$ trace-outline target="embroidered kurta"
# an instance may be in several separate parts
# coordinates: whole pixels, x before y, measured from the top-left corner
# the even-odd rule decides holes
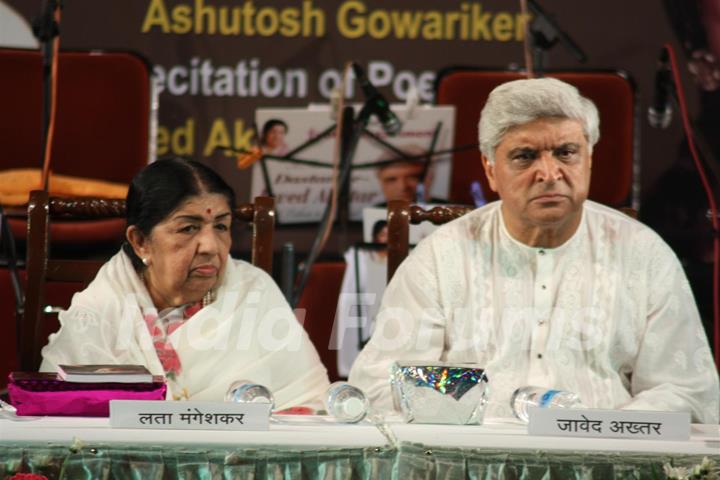
[[[688,411],[695,422],[718,423],[719,402],[718,375],[687,279],[674,253],[653,231],[620,212],[586,200],[578,231],[558,248],[534,248],[514,240],[504,226],[500,202],[491,203],[444,226],[421,242],[397,271],[385,293],[372,338],[355,361],[349,381],[365,390],[377,408],[392,409],[388,375],[389,367],[394,360],[480,364],[488,373],[491,393],[487,416],[512,417],[510,398],[516,388],[530,384],[576,392],[587,407]]]
[[[198,311],[167,335],[167,341],[175,352],[182,368],[169,385],[169,399],[180,396],[199,401],[222,401],[230,384],[238,379],[266,385],[274,394],[276,409],[305,404],[319,404],[329,383],[326,372],[314,347],[274,282],[265,272],[243,261],[229,259],[214,302]],[[75,295],[70,308],[59,315],[61,327],[43,350],[42,371],[55,371],[58,364],[143,364],[155,375],[165,374],[144,315],[154,308],[146,288],[122,250],[103,266],[87,289]]]

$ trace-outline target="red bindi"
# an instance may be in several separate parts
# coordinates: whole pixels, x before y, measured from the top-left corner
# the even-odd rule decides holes
[[[213,213],[212,212],[212,211],[209,207],[207,210],[208,215],[209,214]]]

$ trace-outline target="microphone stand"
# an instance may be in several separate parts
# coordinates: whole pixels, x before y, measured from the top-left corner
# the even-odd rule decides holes
[[[475,148],[479,145],[475,143],[435,151],[435,146],[443,123],[437,125],[432,137],[430,148],[427,152],[419,155],[410,155],[366,128],[370,118],[375,112],[374,103],[366,101],[356,118],[353,108],[349,106],[344,109],[343,116],[340,151],[340,162],[337,183],[333,188],[338,188],[338,201],[339,207],[337,216],[344,236],[349,222],[349,212],[350,172],[354,169],[362,169],[375,168],[394,163],[400,160],[424,160],[422,178],[426,176],[433,157]],[[266,161],[271,160],[321,168],[333,168],[333,166],[319,160],[299,159],[293,157],[321,140],[336,130],[336,124],[333,124],[315,136],[293,149],[283,156],[263,155],[259,160],[268,196],[274,196],[271,180]],[[301,270],[301,277],[290,299],[290,303],[294,308],[298,303],[301,295],[307,283],[312,266],[319,256],[323,233],[331,220],[332,198],[327,203],[312,247],[304,266]],[[360,139],[364,135],[395,154],[395,158],[353,165],[352,161]],[[217,149],[239,153],[246,153],[246,151],[224,146]]]
[[[358,143],[363,132],[366,128],[373,111],[367,101],[356,118],[353,107],[347,105],[343,110],[343,129],[341,133],[340,162],[337,183],[334,187],[339,189],[338,200],[340,207],[338,217],[346,230],[349,217],[349,183],[352,159],[357,148]],[[295,307],[298,303],[306,285],[313,265],[319,256],[322,243],[322,235],[328,224],[334,220],[330,217],[333,210],[331,197],[325,207],[320,226],[307,259],[301,270],[301,277],[293,294],[291,306]]]
[[[349,220],[349,210],[350,172],[356,168],[375,168],[379,166],[396,162],[397,159],[386,160],[359,165],[352,165],[352,160],[363,132],[381,145],[385,146],[404,159],[424,159],[423,171],[422,176],[427,174],[431,157],[439,152],[433,152],[435,147],[442,124],[437,124],[432,140],[430,151],[425,154],[411,156],[387,142],[375,134],[366,130],[370,117],[376,112],[373,102],[367,100],[363,107],[355,118],[353,107],[345,107],[343,124],[345,128],[341,133],[341,144],[340,171],[338,177],[338,182],[335,188],[339,188],[338,200],[339,206],[338,219],[343,237],[345,237]],[[291,305],[295,307],[299,303],[300,297],[307,283],[312,266],[319,255],[322,242],[321,235],[328,223],[332,221],[330,217],[332,198],[326,205],[321,224],[309,255],[301,271],[301,277],[294,293]]]
[[[535,0],[528,0],[528,7],[533,12],[534,17],[529,27],[530,37],[533,50],[533,62],[536,73],[541,74],[545,67],[547,56],[547,52],[559,42],[560,42],[573,54],[580,63],[584,63],[588,59],[583,50],[579,47],[567,33],[563,31],[553,18],[546,13]]]
[[[52,140],[49,137],[49,130],[51,121],[53,101],[53,77],[53,61],[57,62],[54,52],[54,43],[59,35],[59,25],[56,17],[62,7],[62,2],[55,0],[45,0],[42,13],[33,19],[32,24],[33,33],[41,43],[43,75],[42,79],[43,87],[43,115],[41,143],[42,149],[42,169],[43,188],[48,191],[49,175],[49,159],[47,155],[48,142]]]

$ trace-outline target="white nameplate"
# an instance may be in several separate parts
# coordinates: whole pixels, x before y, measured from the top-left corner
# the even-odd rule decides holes
[[[180,401],[153,401],[111,400],[110,405],[110,425],[114,428],[169,429],[228,430],[269,430],[270,403],[223,403]]]
[[[664,412],[621,410],[543,408],[532,407],[528,409],[529,417],[528,434],[534,435],[567,436],[605,438],[621,438],[651,440],[664,440],[681,441],[688,440],[690,435],[690,414],[686,412]]]

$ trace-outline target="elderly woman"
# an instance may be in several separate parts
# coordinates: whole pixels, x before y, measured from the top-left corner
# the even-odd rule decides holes
[[[58,364],[143,364],[155,375],[163,375],[168,379],[169,399],[221,401],[232,381],[246,380],[265,385],[274,393],[276,406],[280,408],[317,402],[328,385],[327,375],[315,349],[272,279],[263,271],[245,262],[230,258],[231,228],[235,198],[232,189],[213,171],[199,163],[176,158],[151,163],[133,179],[127,197],[127,240],[122,250],[105,264],[87,289],[74,296],[71,307],[60,315],[61,327],[43,350],[42,371],[55,371]]]

